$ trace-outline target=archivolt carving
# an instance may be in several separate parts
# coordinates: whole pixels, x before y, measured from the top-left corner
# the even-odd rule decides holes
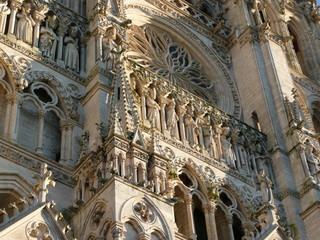
[[[18,70],[20,69],[19,66],[17,66],[16,62],[12,60],[12,58],[7,55],[1,48],[0,50],[0,58],[3,63],[5,68],[6,68],[9,78],[13,80],[15,86],[16,84],[19,88],[19,86],[21,82],[22,77],[22,73]]]
[[[54,85],[54,86],[59,93],[63,99],[65,101],[63,101],[66,106],[67,111],[69,116],[71,117],[75,117],[77,115],[76,110],[77,112],[77,107],[72,98],[67,90],[61,83],[61,82],[52,75],[46,72],[38,71],[35,71],[31,72],[26,72],[25,77],[29,83],[35,82],[38,81],[42,81],[44,80],[49,82]]]
[[[215,186],[219,187],[226,186],[230,188],[232,190],[233,194],[237,195],[243,205],[247,208],[251,206],[256,207],[257,207],[252,201],[253,194],[252,193],[250,189],[246,187],[247,188],[243,187],[241,188],[234,183],[233,181],[228,178],[218,178],[213,181]]]
[[[215,174],[213,170],[210,167],[196,164],[197,163],[193,162],[191,158],[179,157],[178,157],[171,163],[174,169],[178,171],[179,171],[186,165],[190,166],[197,174],[202,181],[207,185],[214,179],[215,179]]]
[[[148,26],[144,27],[143,29],[133,25],[131,29],[132,30],[129,38],[132,44],[132,51],[135,53],[129,53],[130,57],[142,65],[151,69],[163,77],[195,94],[200,96],[211,103],[215,103],[217,99],[214,89],[214,84],[212,78],[211,80],[198,60],[194,58],[188,50],[178,42],[176,42],[166,33],[161,32],[161,30]]]
[[[92,215],[90,221],[90,226],[94,229],[96,229],[99,225],[103,218],[107,216],[108,218],[107,214],[109,214],[110,213],[106,211],[106,205],[103,203],[99,203],[95,208],[92,213]]]

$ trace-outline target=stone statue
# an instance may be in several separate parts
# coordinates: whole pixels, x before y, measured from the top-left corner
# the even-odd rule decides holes
[[[77,72],[79,72],[79,56],[78,47],[79,49],[77,35],[78,31],[78,27],[76,26],[71,26],[70,30],[70,34],[64,38],[64,43],[66,44],[65,53],[65,57],[64,59],[66,68],[68,68]]]
[[[45,27],[41,27],[40,34],[40,52],[41,50],[43,56],[54,60],[57,47],[57,44],[58,38],[54,31],[55,28],[57,24],[56,15],[51,15],[53,16],[48,16]]]
[[[306,148],[305,149],[305,155],[309,169],[311,175],[313,175],[319,171],[319,167],[318,164],[319,164],[318,160],[314,155],[313,150],[314,152],[314,147],[312,143],[307,139],[305,143]]]
[[[118,44],[116,42],[117,37],[116,30],[114,27],[110,27],[106,29],[106,32],[102,41],[103,57],[103,63],[104,61],[106,65],[106,69],[109,70],[114,69],[116,56],[113,50],[113,49],[117,48]]]
[[[173,97],[167,106],[167,126],[171,136],[178,139],[179,138],[179,134],[177,122],[179,118],[175,110],[175,106],[176,106],[174,97]]]
[[[151,90],[150,88],[149,94],[148,94],[146,99],[147,113],[147,117],[151,124],[153,124],[155,121],[155,127],[158,129],[160,129],[160,118],[159,113],[160,107],[156,101],[155,102],[156,96],[156,91],[153,87]]]
[[[197,133],[196,135],[197,126],[196,122],[190,114],[186,114],[185,121],[186,138],[188,141],[190,145],[196,145],[198,144]]]
[[[258,183],[260,184],[260,189],[262,193],[262,202],[263,204],[267,204],[274,205],[274,200],[272,190],[271,191],[272,184],[271,180],[267,177],[264,169],[260,169],[259,172],[259,174],[257,176]]]
[[[228,127],[224,127],[220,138],[222,150],[222,154],[224,159],[229,167],[235,168],[235,162],[236,158],[234,153],[232,149],[232,145],[229,138],[227,138],[227,137],[230,132],[230,128]]]
[[[89,139],[89,132],[86,131],[82,136],[81,143],[81,148],[79,156],[79,161],[81,161],[83,157],[87,154]]]
[[[202,127],[203,136],[204,140],[204,144],[205,148],[208,152],[210,157],[215,157],[216,151],[217,153],[216,144],[214,138],[214,134],[213,129],[211,124],[211,120],[210,115],[206,115],[204,118],[204,123]]]
[[[10,8],[6,5],[8,4],[7,0],[4,1],[0,0],[0,33],[4,33],[5,31],[7,17],[11,12]]]
[[[17,39],[19,39],[29,44],[32,44],[33,36],[33,27],[35,24],[35,22],[32,17],[30,13],[31,11],[31,4],[29,3],[24,3],[21,9],[21,12],[17,14],[18,21],[17,25],[16,32]]]

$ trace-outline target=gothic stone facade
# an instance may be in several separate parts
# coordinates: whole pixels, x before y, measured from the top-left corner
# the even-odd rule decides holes
[[[205,240],[320,239],[320,149],[319,144],[320,122],[320,26],[319,6],[312,0],[35,0],[0,0],[0,239],[7,240],[19,239],[140,240]]]

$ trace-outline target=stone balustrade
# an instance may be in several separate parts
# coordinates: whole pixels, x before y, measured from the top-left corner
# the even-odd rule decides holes
[[[208,27],[213,29],[213,32],[217,32],[223,36],[224,37],[229,37],[231,33],[231,29],[229,27],[225,26],[224,25],[224,21],[222,17],[223,15],[223,11],[222,9],[217,2],[211,4],[214,5],[209,9],[213,11],[209,11],[208,6],[205,5],[201,6],[194,6],[187,2],[182,0],[168,0],[168,2],[169,2],[176,6],[186,14],[191,17],[197,20]],[[204,12],[206,9],[207,13]]]

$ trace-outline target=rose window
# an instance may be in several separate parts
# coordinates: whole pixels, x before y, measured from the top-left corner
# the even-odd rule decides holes
[[[131,45],[131,50],[129,54],[130,58],[137,62],[139,64],[154,71],[157,74],[165,78],[173,83],[206,100],[212,103],[216,103],[217,98],[214,89],[213,79],[210,78],[199,61],[193,57],[191,53],[182,45],[171,38],[167,33],[161,32],[161,30],[148,26],[141,28],[133,25],[129,37]]]

